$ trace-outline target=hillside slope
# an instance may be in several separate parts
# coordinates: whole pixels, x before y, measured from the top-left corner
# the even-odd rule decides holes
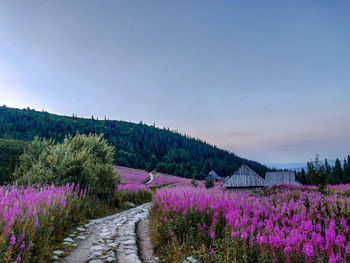
[[[169,130],[143,124],[138,124],[122,121],[98,120],[63,116],[32,110],[23,110],[0,106],[0,138],[24,140],[31,140],[36,136],[56,139],[57,141],[61,141],[65,135],[78,133],[103,133],[105,137],[116,148],[115,163],[117,165],[139,168],[149,171],[155,169],[160,172],[167,173],[183,177],[201,179],[213,168],[220,176],[226,176],[231,175],[236,168],[242,163],[247,164],[260,174],[264,175],[267,170],[267,167],[255,161],[247,160],[197,139],[191,138]]]

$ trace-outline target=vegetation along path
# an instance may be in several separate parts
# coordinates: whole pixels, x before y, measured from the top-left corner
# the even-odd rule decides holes
[[[92,220],[82,227],[80,227],[68,237],[64,241],[63,245],[76,247],[68,256],[61,258],[58,256],[64,252],[62,251],[54,251],[55,257],[52,259],[57,262],[74,263],[83,263],[87,262],[92,263],[117,262],[138,262],[142,263],[138,256],[137,237],[135,230],[136,224],[141,220],[147,219],[149,215],[149,203],[147,203],[103,218]]]

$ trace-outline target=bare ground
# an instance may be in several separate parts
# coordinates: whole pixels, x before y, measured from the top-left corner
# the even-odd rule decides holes
[[[136,227],[137,239],[138,243],[139,255],[140,258],[143,263],[159,263],[158,258],[155,257],[153,253],[153,249],[150,238],[149,222],[149,218],[144,220],[140,220],[137,225]]]

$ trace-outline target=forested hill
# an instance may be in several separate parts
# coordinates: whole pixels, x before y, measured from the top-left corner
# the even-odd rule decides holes
[[[137,168],[145,169],[149,171],[155,169],[160,172],[167,173],[183,177],[201,179],[212,169],[216,171],[220,176],[230,176],[241,163],[245,163],[251,167],[257,172],[263,176],[267,170],[267,167],[257,162],[244,159],[197,139],[191,138],[166,129],[162,129],[140,123],[138,124],[122,121],[98,120],[63,116],[27,109],[23,110],[0,106],[0,138],[23,140],[31,140],[36,136],[50,138],[60,141],[68,134],[85,133],[103,133],[105,137],[116,148],[115,160],[115,164]]]

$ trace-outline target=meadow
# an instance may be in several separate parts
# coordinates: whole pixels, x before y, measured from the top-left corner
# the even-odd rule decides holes
[[[258,193],[227,192],[217,182],[213,188],[206,189],[203,181],[197,181],[194,187],[193,180],[160,173],[153,173],[153,180],[149,183],[150,177],[148,172],[141,170],[124,167],[114,167],[114,171],[120,176],[120,182],[108,195],[106,200],[90,194],[89,189],[81,189],[79,185],[69,184],[59,187],[53,186],[0,186],[0,262],[48,262],[57,243],[75,227],[84,223],[90,219],[100,217],[128,208],[126,201],[132,202],[137,205],[151,201],[151,237],[155,252],[164,262],[183,262],[188,256],[203,262],[350,262],[350,237],[348,232],[350,221],[350,185],[330,185],[321,191],[316,186],[295,186],[287,185],[267,188]]]
[[[341,186],[331,187],[325,193],[321,193],[314,187],[281,186],[266,189],[259,194],[237,193],[227,192],[219,188],[208,189],[189,187],[167,188],[159,190],[155,195],[152,203],[151,216],[152,239],[157,253],[167,262],[181,262],[188,257],[192,256],[201,262],[350,262],[350,244],[348,230],[350,218],[350,199],[347,194],[348,186]]]
[[[62,241],[62,237],[66,236],[73,228],[84,223],[88,220],[94,218],[102,217],[128,207],[124,202],[129,201],[139,204],[151,200],[152,194],[144,188],[136,186],[132,188],[126,187],[117,188],[110,195],[108,201],[99,199],[88,195],[87,189],[81,189],[73,184],[62,187],[48,186],[24,187],[10,186],[0,186],[0,262],[49,262],[56,244]]]

